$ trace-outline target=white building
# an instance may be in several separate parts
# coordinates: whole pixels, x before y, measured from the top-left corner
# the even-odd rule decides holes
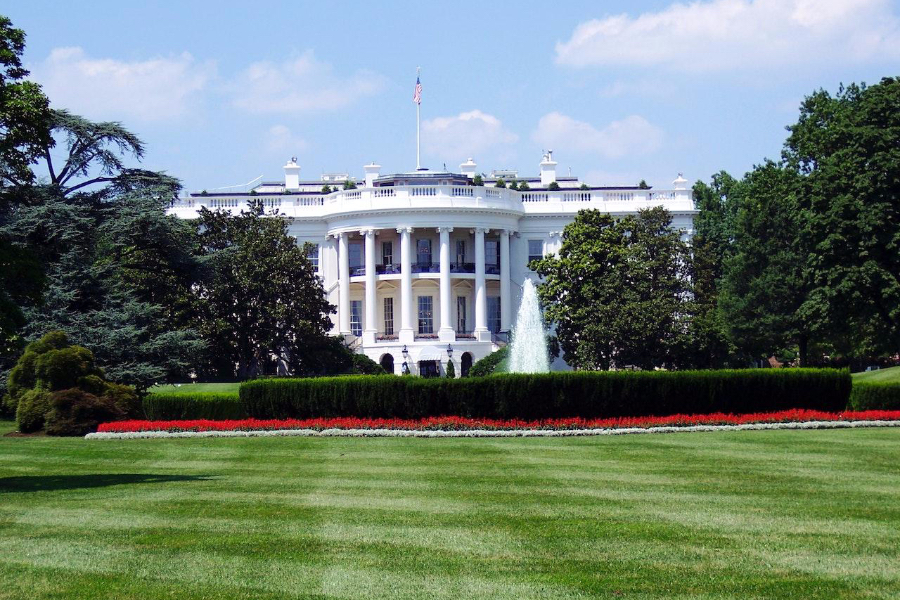
[[[310,242],[316,248],[311,257],[322,278],[328,300],[338,307],[333,334],[345,336],[353,347],[399,375],[406,370],[425,375],[443,372],[449,359],[454,362],[457,376],[505,342],[517,311],[524,279],[537,277],[527,266],[530,260],[556,252],[561,244],[561,233],[579,210],[591,207],[618,217],[636,213],[639,209],[662,205],[672,213],[675,227],[692,236],[695,210],[691,191],[680,174],[670,191],[634,188],[585,187],[574,177],[558,177],[551,153],[543,156],[538,177],[518,177],[514,171],[497,171],[483,178],[484,186],[473,186],[477,166],[471,159],[460,165],[460,173],[427,170],[382,176],[378,164],[365,165],[365,179],[356,188],[323,193],[324,184],[341,189],[349,174],[326,174],[318,181],[300,181],[300,167],[294,158],[284,166],[285,182],[262,183],[246,193],[194,193],[176,202],[170,212],[182,218],[194,218],[200,206],[238,213],[253,198],[284,215],[298,243]],[[499,177],[527,182],[530,189],[521,192],[494,186]]]

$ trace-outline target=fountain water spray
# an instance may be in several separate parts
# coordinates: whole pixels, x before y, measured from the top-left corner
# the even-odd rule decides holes
[[[549,357],[543,322],[536,290],[533,283],[530,279],[526,279],[523,288],[522,299],[513,329],[509,352],[508,367],[508,372],[521,373],[544,373],[549,372]]]

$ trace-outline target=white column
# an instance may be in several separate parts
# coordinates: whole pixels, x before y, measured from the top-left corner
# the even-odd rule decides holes
[[[411,243],[410,236],[412,228],[404,227],[396,230],[401,234],[401,303],[400,310],[401,326],[398,338],[400,343],[406,344],[414,342],[414,334],[412,326],[412,302]]]
[[[451,322],[451,301],[452,291],[450,273],[450,244],[449,233],[453,231],[452,227],[442,227],[438,229],[440,237],[440,277],[439,281],[440,287],[440,318],[439,339],[443,342],[451,342],[455,341],[455,332]]]
[[[375,231],[371,229],[362,232],[365,236],[365,317],[363,341],[364,344],[374,344],[377,331],[376,316],[376,285],[375,246]]]
[[[500,299],[501,321],[500,329],[504,332],[509,332],[511,319],[510,276],[510,243],[508,230],[502,230],[500,234]]]
[[[348,233],[338,233],[339,245],[339,330],[342,335],[350,335],[350,309],[349,286],[350,281],[349,268],[349,254]]]
[[[490,333],[487,329],[487,315],[486,294],[485,271],[485,242],[484,238],[485,228],[475,228],[475,327],[474,334],[479,341],[485,341],[490,340]]]

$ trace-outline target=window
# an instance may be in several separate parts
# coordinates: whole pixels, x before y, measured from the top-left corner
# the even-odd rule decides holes
[[[462,333],[467,333],[466,326],[466,307],[467,305],[465,296],[457,296],[457,333],[464,334]]]
[[[387,266],[388,265],[393,265],[392,242],[386,241],[382,243],[382,264]]]
[[[313,244],[308,247],[307,256],[315,271],[319,271],[319,256],[320,248],[318,244]]]
[[[432,264],[431,241],[430,239],[419,239],[416,244],[417,248],[417,264],[430,266]]]
[[[485,260],[486,265],[499,266],[500,263],[499,258],[499,243],[495,240],[487,240],[485,244],[486,259]]]
[[[418,296],[418,334],[429,334],[433,333],[433,300],[432,296]]]
[[[456,261],[458,264],[462,264],[466,262],[466,240],[456,240]]]
[[[361,242],[349,242],[349,265],[351,269],[361,267],[364,265],[363,260],[363,246]]]
[[[362,336],[362,300],[352,300],[350,303],[351,316],[350,321],[350,325],[351,333],[356,336]]]
[[[393,312],[393,298],[389,297],[384,297],[384,335],[391,335],[394,333]]]
[[[487,317],[488,321],[487,325],[489,330],[494,333],[500,332],[501,314],[500,297],[494,296],[489,296],[487,299]]]
[[[530,239],[528,242],[528,262],[539,260],[543,258],[543,241],[539,240]]]

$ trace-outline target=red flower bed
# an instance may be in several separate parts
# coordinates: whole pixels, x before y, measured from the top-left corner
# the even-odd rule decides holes
[[[570,418],[533,421],[517,420],[473,419],[452,416],[432,417],[417,420],[399,419],[374,419],[350,417],[272,420],[245,419],[239,420],[198,420],[164,421],[131,420],[100,424],[97,432],[186,431],[244,431],[302,429],[322,430],[329,429],[445,430],[452,431],[468,430],[579,429],[592,429],[673,426],[718,425],[821,421],[900,420],[900,411],[868,411],[832,413],[812,410],[795,409],[776,412],[734,415],[722,413],[698,415],[681,415],[592,419]]]

